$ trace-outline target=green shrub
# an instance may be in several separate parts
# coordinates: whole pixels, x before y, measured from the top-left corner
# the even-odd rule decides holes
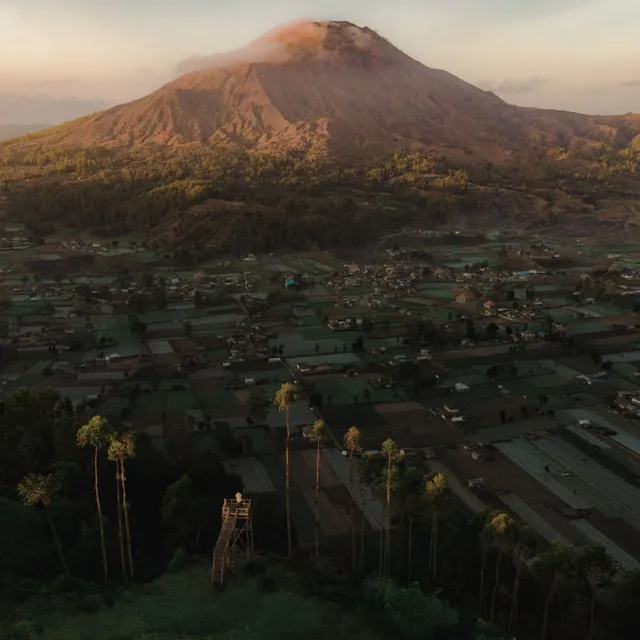
[[[267,593],[271,592],[275,592],[277,589],[276,581],[272,575],[266,573],[262,573],[258,575],[256,583],[258,590]]]
[[[3,634],[2,636],[4,640],[27,640],[35,635],[39,635],[44,631],[41,624],[31,620],[20,620],[11,624],[5,632],[3,629]]]
[[[20,579],[22,580],[17,580],[2,590],[2,596],[14,602],[23,602],[37,593],[40,589],[39,585],[34,581],[30,579]]]
[[[265,561],[261,558],[255,558],[248,561],[243,567],[242,571],[245,576],[251,577],[255,577],[265,573],[267,570],[267,566]]]
[[[188,557],[186,550],[182,547],[177,547],[174,552],[171,559],[168,564],[166,570],[169,573],[177,573],[181,568],[184,564]]]
[[[103,605],[103,597],[99,594],[95,593],[93,594],[88,594],[83,596],[78,599],[76,607],[77,611],[82,612],[89,613],[93,613],[101,609]]]
[[[77,580],[65,575],[59,575],[44,589],[45,593],[54,594],[65,594],[72,593],[78,590],[81,585]]]

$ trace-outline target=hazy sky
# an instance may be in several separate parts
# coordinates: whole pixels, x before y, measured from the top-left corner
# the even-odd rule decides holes
[[[605,113],[640,111],[640,0],[419,0],[151,0],[0,0],[0,123],[56,122],[146,94],[171,78],[179,61],[194,55],[204,55],[238,48],[279,24],[298,19],[345,20],[373,28],[410,55],[429,66],[443,68],[516,104]]]

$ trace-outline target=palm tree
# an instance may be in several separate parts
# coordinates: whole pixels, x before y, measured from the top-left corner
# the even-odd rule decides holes
[[[362,451],[361,440],[361,435],[359,430],[356,426],[351,426],[344,436],[343,441],[345,449],[348,452],[350,468],[350,487],[353,494],[354,476],[354,468],[353,459],[355,454]]]
[[[449,487],[447,479],[442,473],[435,473],[427,478],[424,491],[425,500],[431,508],[431,527],[429,557],[429,566],[432,570],[432,575],[435,582],[437,567],[437,546],[438,516],[443,506],[449,495]]]
[[[116,463],[116,476],[119,483],[119,514],[122,513],[124,518],[126,537],[127,554],[129,563],[129,574],[132,581],[135,577],[132,553],[132,547],[131,536],[128,513],[128,506],[126,491],[126,483],[125,464],[126,460],[134,457],[135,453],[135,435],[131,432],[127,432],[120,434],[111,434],[107,455],[108,459]]]
[[[116,491],[117,501],[118,523],[118,532],[120,555],[122,574],[123,577],[126,581],[127,572],[125,554],[123,527],[123,519],[122,496],[119,466],[118,462],[116,460]],[[109,461],[111,459],[108,454]]]
[[[500,582],[500,566],[503,555],[508,552],[508,547],[514,526],[514,522],[510,516],[504,513],[500,512],[495,514],[487,525],[489,533],[491,537],[493,545],[498,550],[495,569],[495,580],[492,592],[490,616],[492,621],[495,617],[495,609],[497,593]]]
[[[104,577],[105,583],[108,582],[108,567],[106,551],[104,528],[98,480],[98,458],[99,450],[105,446],[107,439],[107,434],[110,429],[109,423],[103,418],[99,416],[95,416],[90,419],[88,423],[78,429],[76,436],[78,446],[83,447],[89,446],[94,448],[94,489],[99,525]]]
[[[485,577],[486,563],[493,541],[492,533],[487,525],[491,520],[493,516],[490,512],[486,512],[480,515],[481,521],[483,521],[482,527],[480,531],[479,540],[481,548],[481,558],[480,581],[478,602],[479,612],[482,615],[484,607],[484,595]]]
[[[552,600],[575,595],[577,588],[577,567],[576,557],[573,551],[565,547],[560,542],[554,541],[549,549],[535,558],[531,564],[532,573],[543,589],[545,594],[545,598],[542,623],[541,640],[546,640],[547,635],[549,606]]]
[[[392,476],[394,469],[394,464],[402,454],[395,442],[391,439],[387,439],[382,443],[381,454],[387,459],[387,465],[385,477],[386,495],[385,524],[385,536],[383,548],[381,567],[381,574],[389,574],[390,568],[390,553],[391,549],[390,540],[391,518],[391,506]]]
[[[348,454],[349,458],[350,491],[353,502],[354,486],[354,455],[362,451],[360,431],[355,426],[351,426],[344,436],[343,441],[344,447]],[[352,550],[352,566],[354,573],[356,568],[356,542],[354,517],[354,511],[352,506],[351,513]]]
[[[284,383],[276,393],[274,401],[279,411],[285,411],[286,434],[285,445],[285,491],[286,509],[287,531],[288,555],[290,559],[292,555],[291,513],[290,512],[290,489],[289,456],[290,434],[290,408],[296,400],[296,391],[295,386],[291,383]]]
[[[588,586],[590,597],[590,608],[588,640],[593,638],[597,589],[609,582],[614,575],[616,571],[615,565],[612,559],[607,553],[601,542],[594,542],[583,549],[578,559],[579,570]]]
[[[28,474],[22,479],[18,485],[18,493],[23,500],[26,506],[42,505],[56,546],[60,561],[66,574],[70,575],[69,569],[58,534],[49,511],[49,507],[54,495],[59,489],[59,483],[53,474],[44,475],[34,474]]]
[[[512,556],[516,569],[508,625],[508,632],[515,634],[517,626],[518,602],[521,575],[522,569],[526,567],[534,555],[538,540],[536,535],[530,527],[523,525],[518,525],[514,528],[513,537]]]
[[[317,564],[319,554],[319,490],[320,468],[320,452],[322,443],[326,440],[328,434],[326,426],[323,421],[317,420],[312,427],[311,438],[316,444],[316,466],[315,489],[315,560]]]
[[[415,521],[421,517],[424,511],[424,504],[422,492],[424,487],[424,475],[415,466],[408,466],[402,470],[402,473],[398,474],[396,490],[395,510],[407,525],[407,572],[408,576],[407,580],[410,585],[412,580],[413,530],[413,525]]]

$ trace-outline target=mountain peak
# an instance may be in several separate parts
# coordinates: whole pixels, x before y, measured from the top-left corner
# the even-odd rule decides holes
[[[237,64],[279,64],[304,61],[344,62],[367,66],[374,60],[393,60],[401,53],[369,27],[363,28],[346,21],[321,21],[303,20],[289,23],[279,26],[247,45],[234,51],[205,56],[196,56],[181,62],[176,69],[179,74]]]
[[[366,27],[363,28],[346,21],[298,21],[278,27],[252,43],[247,49],[273,48],[272,53],[278,62],[283,61],[283,56],[286,60],[333,59],[356,54],[377,57],[388,57],[397,50],[372,30]]]
[[[62,129],[45,132],[38,138],[54,144],[121,147],[194,145],[254,153],[305,153],[312,157],[329,156],[350,160],[385,155],[400,150],[441,153],[451,157],[503,163],[556,145],[574,135],[590,145],[604,136],[600,123],[584,116],[516,108],[448,73],[424,66],[399,50],[371,29],[340,21],[303,21],[278,27],[237,52],[189,60],[181,76],[146,97],[87,118]]]

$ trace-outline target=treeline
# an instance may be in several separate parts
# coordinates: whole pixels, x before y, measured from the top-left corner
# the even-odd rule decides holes
[[[144,230],[160,233],[162,242],[196,246],[216,239],[220,249],[234,252],[348,246],[379,237],[384,231],[416,220],[446,225],[452,213],[480,211],[485,203],[491,208],[491,192],[480,193],[473,184],[532,193],[553,204],[560,191],[583,199],[585,204],[595,204],[599,199],[624,192],[637,175],[640,161],[639,146],[635,141],[627,146],[567,147],[522,158],[509,167],[497,167],[490,163],[469,165],[449,160],[442,155],[405,152],[355,165],[303,155],[261,155],[197,149],[142,151],[124,153],[105,149],[66,149],[41,146],[0,148],[0,175],[12,217],[25,222],[38,238],[60,223],[112,236]]]
[[[93,611],[113,602],[115,586],[150,579],[179,567],[187,556],[201,554],[208,558],[219,527],[221,501],[243,489],[238,479],[226,475],[213,453],[185,457],[186,450],[158,450],[146,436],[115,427],[99,417],[83,418],[55,392],[20,390],[0,401],[0,539],[0,609],[34,596],[53,595],[60,589],[77,593],[73,602],[77,611]],[[637,603],[640,592],[640,573],[617,574],[615,566],[600,544],[571,548],[557,544],[545,545],[529,528],[503,511],[484,513],[471,520],[455,498],[445,474],[427,472],[419,459],[402,451],[391,439],[382,443],[380,456],[364,457],[360,431],[351,426],[342,441],[351,470],[349,482],[366,481],[380,497],[383,507],[381,532],[364,535],[354,514],[340,553],[349,580],[360,582],[370,605],[383,616],[390,636],[412,640],[427,637],[484,637],[473,628],[480,617],[516,636],[578,640],[586,638],[636,637],[640,629]],[[285,510],[267,496],[261,497],[255,532],[257,549],[295,558],[296,537],[291,510],[295,508],[289,474],[290,410],[299,397],[296,385],[285,382],[272,399],[254,394],[247,400],[247,423],[260,429],[273,403],[285,416]],[[320,534],[319,475],[322,448],[328,445],[329,433],[321,421],[314,423],[316,479],[312,511],[315,517],[314,565],[316,571],[324,555]],[[210,425],[217,449],[225,455],[240,451],[230,426]],[[342,601],[358,592],[353,585],[341,595]],[[330,539],[328,550],[341,543]]]
[[[213,454],[184,458],[160,452],[145,435],[113,427],[100,418],[85,419],[56,392],[21,389],[3,398],[0,404],[0,523],[0,603],[34,593],[58,575],[68,575],[70,579],[114,586],[134,579],[145,581],[161,574],[179,545],[190,553],[209,552],[219,528],[221,500],[242,488],[238,477],[227,476]],[[185,536],[186,525],[193,535]]]
[[[41,235],[47,223],[63,223],[73,227],[102,230],[115,235],[133,230],[155,227],[163,221],[177,216],[174,230],[178,236],[192,232],[197,239],[202,237],[202,228],[192,229],[184,215],[201,204],[206,211],[208,201],[216,200],[215,220],[210,220],[209,236],[223,231],[227,243],[240,244],[257,237],[266,239],[264,249],[299,245],[301,237],[306,244],[343,244],[362,239],[364,222],[373,209],[359,211],[358,203],[344,193],[351,189],[363,190],[367,201],[382,193],[394,195],[412,212],[431,210],[440,215],[454,205],[449,196],[465,194],[471,181],[468,172],[441,157],[407,153],[357,166],[293,156],[271,156],[198,151],[119,154],[101,149],[67,150],[37,147],[26,150],[7,149],[0,156],[0,164],[14,169],[3,183],[9,197],[10,213]],[[418,203],[409,193],[417,188],[444,194]],[[326,217],[333,214],[340,223],[334,233],[329,233]],[[374,212],[394,210],[381,201]],[[221,202],[237,203],[244,206],[221,206]],[[406,211],[393,215],[394,221]],[[264,206],[273,210],[265,213]]]
[[[499,510],[479,514],[470,522],[461,510],[446,476],[437,472],[424,472],[424,468],[412,455],[407,456],[391,439],[381,444],[380,456],[364,458],[360,466],[363,479],[377,492],[384,504],[383,530],[380,537],[379,575],[409,581],[418,577],[421,586],[440,590],[456,603],[470,595],[475,601],[473,610],[514,636],[569,639],[635,637],[640,630],[640,617],[631,603],[640,595],[640,572],[621,572],[600,543],[573,547],[558,541],[548,545],[524,523]],[[344,446],[352,466],[362,454],[359,429],[352,426],[344,437]]]

